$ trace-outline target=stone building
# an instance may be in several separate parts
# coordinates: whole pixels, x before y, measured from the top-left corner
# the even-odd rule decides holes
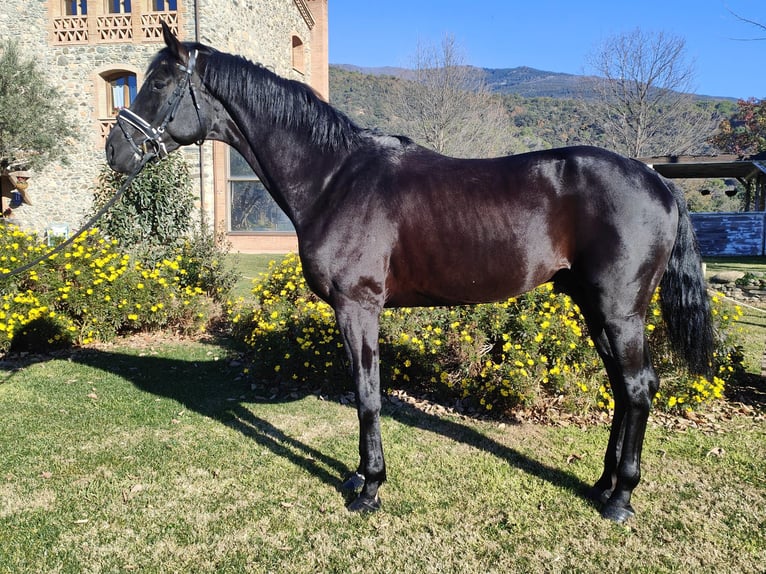
[[[103,145],[119,108],[128,105],[141,85],[145,69],[156,52],[163,46],[160,23],[164,19],[182,40],[195,40],[228,52],[240,54],[271,69],[282,76],[306,82],[324,98],[328,97],[327,0],[3,0],[0,9],[0,28],[5,38],[17,38],[23,58],[34,56],[50,82],[58,88],[62,105],[78,127],[77,137],[70,143],[66,163],[52,164],[30,178],[28,194],[32,203],[14,211],[15,222],[25,229],[40,232],[78,229],[92,202],[93,188],[100,170],[105,164]],[[239,156],[221,142],[207,142],[200,147],[186,148],[184,152],[192,167],[200,216],[228,235],[236,251],[289,251],[296,248],[295,233]]]

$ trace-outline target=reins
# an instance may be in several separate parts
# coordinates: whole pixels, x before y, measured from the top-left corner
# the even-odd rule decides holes
[[[152,153],[145,153],[137,167],[126,179],[120,187],[104,206],[81,227],[77,232],[50,251],[21,266],[0,274],[0,280],[23,273],[31,268],[61,252],[98,221],[121,197],[135,178],[143,169],[146,164],[157,156]]]

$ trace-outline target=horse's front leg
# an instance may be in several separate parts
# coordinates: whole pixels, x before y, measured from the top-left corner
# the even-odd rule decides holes
[[[335,304],[336,317],[351,364],[356,396],[358,417],[360,426],[359,445],[360,462],[356,475],[350,478],[344,483],[344,487],[355,490],[361,486],[361,491],[348,507],[351,511],[369,511],[376,510],[381,506],[377,491],[386,478],[386,470],[382,445],[380,422],[381,403],[379,365],[379,317],[381,309],[379,305],[344,299]]]

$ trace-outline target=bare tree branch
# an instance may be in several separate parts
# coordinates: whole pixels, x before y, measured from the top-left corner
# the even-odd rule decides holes
[[[766,31],[766,25],[762,23],[755,20],[749,19],[739,15],[727,7],[727,11],[740,21],[751,25],[761,29],[761,30]],[[732,38],[733,40],[740,41],[761,41],[766,40],[766,36],[762,37],[750,38]]]
[[[400,82],[389,111],[394,127],[409,135],[422,144],[444,154],[465,157],[485,157],[497,155],[506,151],[507,147],[509,116],[500,98],[492,94],[484,82],[481,70],[466,65],[453,36],[446,36],[439,47],[419,45],[414,57],[414,69],[411,80]]]
[[[600,126],[614,150],[634,157],[686,153],[698,146],[703,146],[715,127],[715,118],[695,105],[693,95],[694,67],[685,59],[685,42],[682,38],[661,32],[648,34],[636,28],[633,32],[610,37],[594,50],[589,57],[589,64],[595,74],[589,81],[589,88],[597,95],[588,106],[593,123]]]

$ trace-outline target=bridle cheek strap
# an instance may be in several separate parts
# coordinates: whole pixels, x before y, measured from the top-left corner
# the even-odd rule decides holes
[[[117,115],[116,121],[136,156],[139,160],[148,154],[159,161],[167,156],[168,152],[165,144],[161,139],[168,125],[173,119],[187,88],[188,87],[200,126],[203,125],[199,105],[191,78],[195,68],[198,51],[194,50],[191,54],[187,66],[177,65],[185,74],[185,78],[176,87],[167,103],[167,110],[160,125],[156,128],[139,115],[127,108],[122,109]],[[126,129],[126,125],[130,126],[141,133],[145,137],[139,145]],[[204,140],[200,140],[197,144],[201,144]]]

